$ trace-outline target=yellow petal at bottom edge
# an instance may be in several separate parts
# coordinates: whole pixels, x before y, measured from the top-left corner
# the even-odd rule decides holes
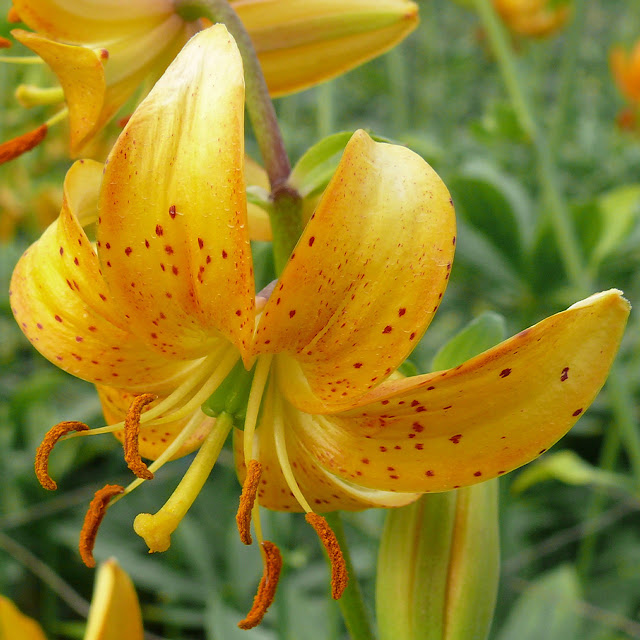
[[[142,620],[138,598],[133,585],[128,575],[123,571],[115,560],[111,559],[102,564],[97,573],[93,596],[84,640],[142,640],[144,635]]]
[[[38,623],[34,620],[23,614],[19,610],[12,601],[0,594],[0,638],[8,640],[46,640],[46,637]]]
[[[506,341],[453,369],[382,384],[350,410],[327,416],[314,428],[296,429],[298,440],[323,467],[342,477],[357,477],[357,483],[370,488],[395,491],[442,491],[474,484],[508,472],[536,458],[563,436],[587,409],[604,383],[620,343],[629,312],[629,304],[618,291],[610,290],[590,297],[518,334]]]

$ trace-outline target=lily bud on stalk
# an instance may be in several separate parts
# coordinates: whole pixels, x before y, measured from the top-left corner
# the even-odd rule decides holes
[[[377,596],[377,610],[380,640],[485,640],[490,630],[496,598],[499,578],[498,489],[497,479],[455,491],[428,495],[409,506],[389,511],[382,539],[378,562]]]

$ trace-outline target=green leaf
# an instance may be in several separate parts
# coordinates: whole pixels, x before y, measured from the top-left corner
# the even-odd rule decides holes
[[[582,640],[584,636],[581,627],[580,608],[580,584],[573,566],[565,565],[541,576],[528,587],[519,598],[497,637],[497,640],[539,640],[542,636],[546,640]]]
[[[541,482],[554,479],[569,485],[591,485],[606,488],[614,488],[629,491],[633,490],[632,486],[624,475],[604,471],[586,462],[572,451],[562,450],[545,456],[529,466],[522,472],[518,476],[511,488],[514,493],[519,493]]]
[[[506,326],[504,318],[499,314],[488,311],[483,313],[472,321],[455,336],[442,346],[432,360],[432,370],[437,371],[451,368],[456,366],[496,345],[504,339],[506,334]]]
[[[513,178],[485,161],[468,163],[449,184],[457,211],[471,226],[483,234],[491,243],[510,262],[518,267],[522,266],[524,253],[530,242],[531,234],[531,205],[525,192]]]

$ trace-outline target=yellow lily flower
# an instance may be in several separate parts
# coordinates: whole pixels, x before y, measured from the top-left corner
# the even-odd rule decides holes
[[[97,574],[84,640],[119,640],[123,638],[130,640],[142,640],[144,636],[140,607],[134,587],[130,579],[113,558],[101,564]],[[46,636],[37,622],[21,613],[9,599],[0,595],[0,638],[20,640],[46,640]]]
[[[69,113],[71,154],[76,157],[142,84],[151,87],[188,39],[202,27],[201,21],[187,22],[176,13],[174,0],[101,0],[95,3],[84,0],[13,0],[14,11],[34,32],[15,29],[12,35],[44,60],[58,77]],[[399,42],[417,26],[417,5],[407,0],[384,0],[374,3],[362,0],[236,0],[233,5],[251,35],[273,96],[298,91],[340,74],[384,52]],[[31,99],[60,102],[63,96],[47,89]],[[29,138],[29,149],[45,136],[38,128]]]
[[[474,484],[505,473],[537,457],[571,427],[600,390],[621,338],[630,306],[616,290],[597,294],[542,322],[455,369],[405,379],[394,373],[417,343],[438,308],[449,277],[455,245],[455,213],[446,187],[425,161],[404,147],[373,142],[362,130],[354,135],[278,282],[255,296],[244,183],[243,76],[239,52],[225,28],[219,25],[199,33],[186,46],[128,122],[104,167],[92,161],[78,161],[67,174],[62,215],[20,259],[12,278],[11,298],[14,317],[37,349],[59,367],[98,386],[109,426],[86,433],[113,432],[124,441],[126,461],[142,482],[169,459],[201,447],[180,486],[158,514],[139,514],[134,526],[153,552],[168,549],[171,535],[205,481],[233,425],[238,469],[243,489],[238,521],[242,538],[248,544],[251,513],[261,543],[257,505],[277,510],[304,511],[332,555],[334,596],[339,597],[346,580],[334,537],[319,512],[407,505],[424,493]],[[257,624],[273,596],[280,560],[275,544],[263,542],[265,573],[254,608],[242,626]],[[246,391],[246,418],[241,422],[228,406],[209,418],[200,408],[227,379]],[[81,552],[88,565],[98,524],[110,499],[125,490],[110,484],[94,498],[83,530]],[[56,488],[47,471],[47,457],[57,438],[70,431],[86,432],[86,425],[64,422],[48,434],[35,463],[44,486]],[[82,228],[97,220],[97,241],[94,247]],[[148,469],[139,456],[155,460]]]
[[[571,8],[568,3],[560,6],[552,6],[551,0],[493,0],[494,6],[509,29],[516,34],[531,37],[545,37],[561,29],[567,21],[571,13]]]

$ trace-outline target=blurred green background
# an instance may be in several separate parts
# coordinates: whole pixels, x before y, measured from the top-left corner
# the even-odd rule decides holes
[[[327,84],[275,103],[293,162],[311,145],[332,132],[365,128],[410,146],[432,164],[452,191],[461,228],[451,282],[438,315],[411,359],[424,372],[439,347],[484,310],[503,314],[510,335],[574,302],[580,297],[564,271],[540,191],[534,152],[512,109],[486,35],[475,14],[448,0],[420,1],[421,25],[402,45],[386,55]],[[91,596],[93,573],[82,565],[76,547],[85,509],[94,491],[108,482],[129,482],[120,445],[109,436],[72,441],[56,448],[50,467],[61,488],[53,495],[42,490],[33,473],[33,454],[47,428],[67,418],[101,426],[100,407],[93,387],[62,373],[33,350],[11,318],[7,291],[12,268],[22,252],[59,212],[62,178],[69,165],[63,130],[29,154],[0,170],[0,592],[14,599],[23,611],[39,620],[51,638],[82,638],[83,613]],[[492,639],[615,640],[640,637],[640,469],[633,441],[621,436],[610,406],[617,401],[605,388],[588,413],[559,445],[543,456],[542,465],[501,478],[502,581]],[[640,300],[640,134],[617,129],[615,118],[624,104],[611,79],[607,54],[614,43],[632,44],[640,35],[640,11],[636,0],[594,0],[578,2],[582,17],[546,40],[513,39],[520,72],[540,126],[548,133],[558,184],[569,204],[595,290],[619,287],[633,304]],[[97,539],[96,558],[117,557],[138,586],[147,629],[157,637],[224,639],[248,637],[235,626],[250,606],[262,569],[256,548],[247,549],[239,542],[234,518],[239,492],[230,451],[226,448],[206,486],[165,554],[149,555],[131,525],[136,513],[157,511],[187,468],[190,458],[165,466],[155,479],[110,510]],[[267,538],[276,540],[284,553],[285,570],[276,601],[262,626],[250,633],[255,639],[347,638],[337,606],[327,598],[328,570],[315,536],[301,516],[266,514]],[[52,84],[44,67],[0,64],[0,141],[26,130],[52,115],[46,108],[22,109],[12,95],[17,83]],[[361,585],[372,608],[376,557],[384,511],[345,514],[347,534]],[[637,432],[640,352],[637,315],[633,313],[618,362],[626,391],[626,419]],[[559,450],[570,449],[581,458],[556,457]],[[0,35],[8,36],[10,26],[2,20]],[[3,16],[9,2],[0,0]]]

